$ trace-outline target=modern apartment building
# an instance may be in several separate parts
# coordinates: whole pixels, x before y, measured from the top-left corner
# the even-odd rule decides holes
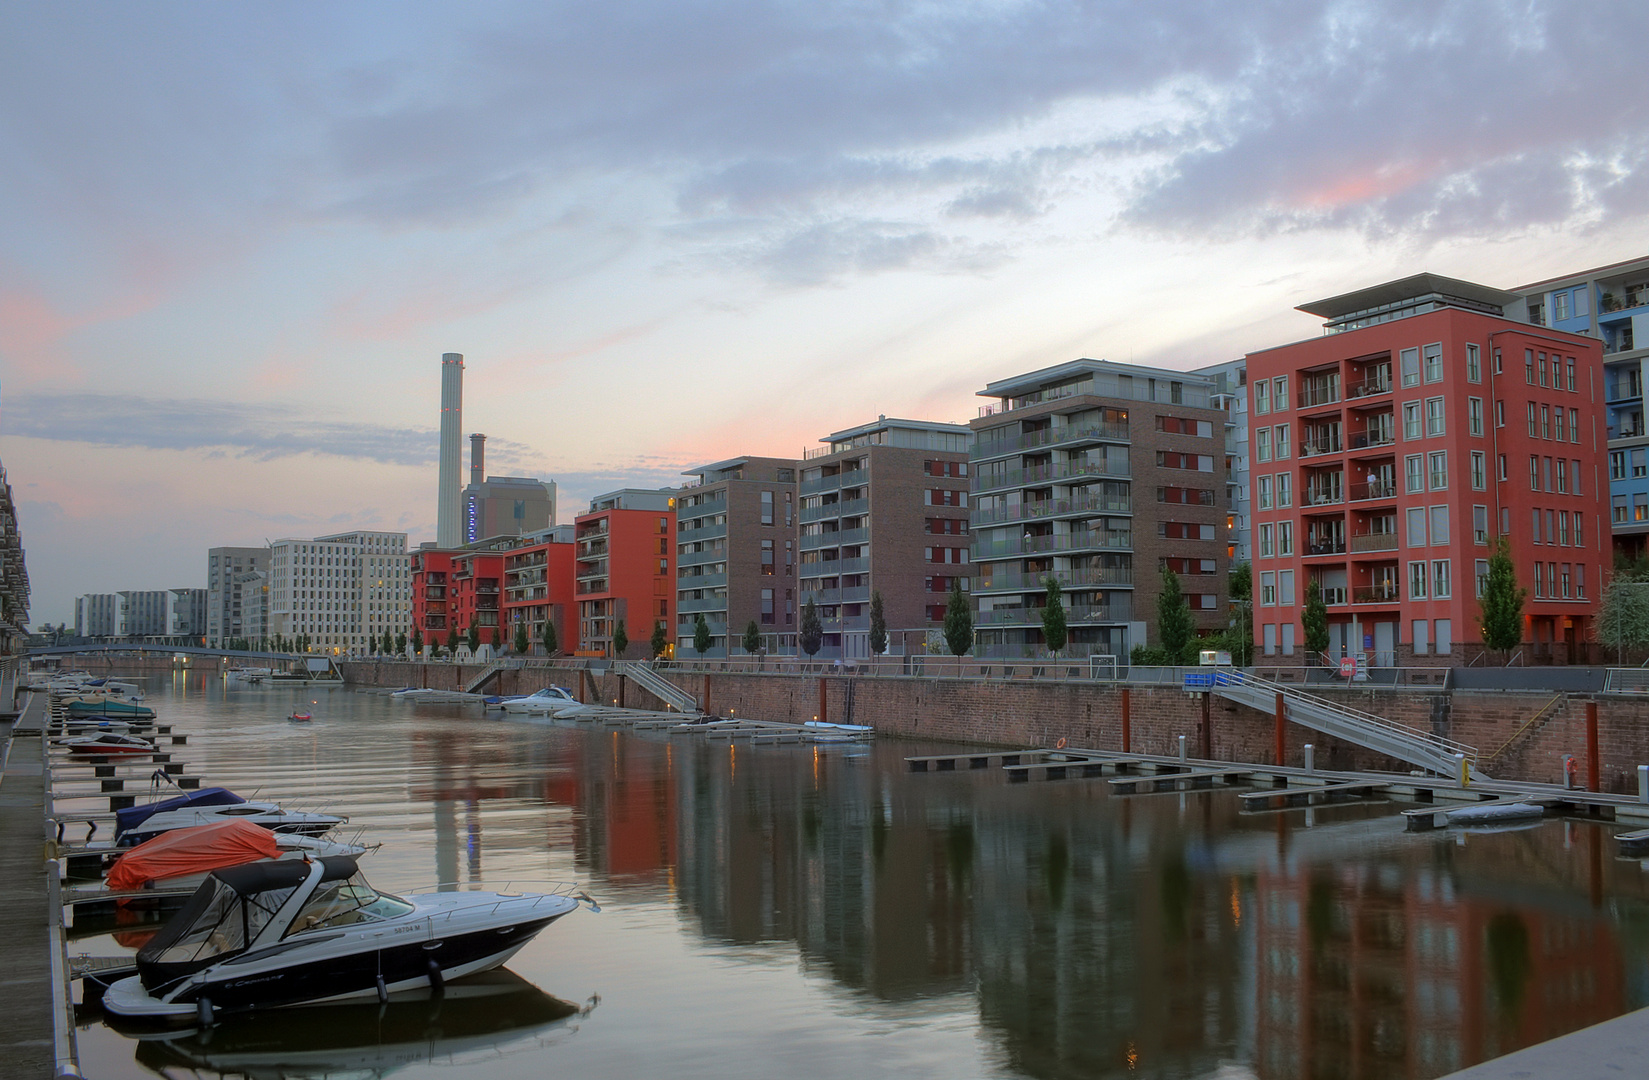
[[[876,421],[824,436],[821,447],[804,452],[799,491],[799,601],[813,600],[824,628],[820,657],[868,658],[871,654],[869,637],[872,594],[881,593],[891,652],[917,651],[942,625],[947,594],[954,579],[971,589],[968,504],[969,447],[973,433],[964,425],[879,417]]]
[[[269,635],[268,613],[269,575],[266,571],[254,571],[237,574],[240,618],[239,634],[258,648],[267,648]]]
[[[1252,560],[1251,542],[1249,488],[1247,384],[1246,361],[1237,360],[1197,369],[1192,373],[1212,379],[1211,404],[1225,412],[1224,437],[1225,442],[1227,519],[1226,532],[1227,554],[1232,570]]]
[[[30,587],[12,493],[4,469],[0,466],[0,649],[7,653],[16,653],[22,649],[28,621]]]
[[[268,547],[215,547],[208,550],[206,633],[206,643],[211,646],[221,646],[232,639],[258,636],[247,632],[243,622],[241,600],[241,587],[244,583],[244,575],[259,573],[268,570],[269,551]]]
[[[119,596],[113,593],[103,594],[83,594],[75,599],[75,636],[83,638],[110,638],[115,634],[116,616],[119,605]]]
[[[126,640],[136,640],[165,637],[168,633],[169,613],[173,598],[170,590],[124,590],[118,591],[113,636]]]
[[[1606,417],[1610,516],[1615,551],[1632,558],[1644,556],[1649,535],[1649,430],[1645,426],[1643,391],[1645,359],[1649,359],[1649,255],[1519,287],[1513,290],[1522,300],[1521,309],[1508,304],[1506,315],[1537,325],[1599,339],[1603,354],[1601,413]]]
[[[575,574],[580,652],[611,656],[614,633],[622,621],[629,641],[641,644],[639,649],[627,650],[626,656],[644,653],[656,622],[667,628],[675,624],[676,566],[676,500],[672,490],[622,489],[593,499],[589,511],[575,518]]]
[[[1199,632],[1223,629],[1228,616],[1225,411],[1213,403],[1214,380],[1199,374],[1082,359],[991,383],[978,395],[995,399],[972,423],[972,541],[977,651],[990,656],[1033,656],[1044,650],[1041,616],[1049,576],[1063,586],[1069,636],[1065,654],[1128,656],[1134,646],[1157,644],[1155,625],[1162,567],[1176,571]]]
[[[199,588],[176,588],[167,591],[168,595],[165,619],[165,635],[182,643],[203,644],[206,630],[208,599],[207,590]]]
[[[702,614],[711,633],[707,658],[743,654],[743,633],[752,620],[760,629],[763,649],[773,653],[796,653],[799,619],[797,593],[797,462],[791,458],[737,457],[684,471],[698,480],[681,488],[676,500],[676,621],[673,636],[677,656],[696,657],[694,642],[697,620]]]
[[[540,652],[544,624],[547,619],[555,626],[558,646],[564,652],[572,653],[578,650],[574,571],[575,527],[569,524],[550,528],[522,539],[521,544],[505,553],[503,609],[507,640],[512,643],[518,626],[524,628],[534,653]]]
[[[1300,619],[1310,582],[1318,583],[1329,610],[1330,656],[1363,655],[1374,665],[1451,663],[1480,638],[1478,602],[1495,536],[1508,537],[1521,585],[1528,587],[1526,646],[1530,660],[1577,662],[1590,633],[1608,550],[1601,348],[1596,340],[1505,317],[1517,294],[1429,274],[1423,274],[1300,306],[1325,320],[1323,336],[1247,355],[1253,494],[1256,644],[1263,656],[1304,656]]]
[[[499,647],[507,646],[503,605],[506,558],[518,542],[515,537],[491,538],[450,552],[426,546],[411,554],[414,627],[421,629],[425,643],[440,647],[451,641],[454,631],[459,641],[465,641],[472,626],[476,629],[480,644],[493,644],[496,631]]]
[[[405,533],[358,531],[314,538],[276,540],[270,547],[269,633],[287,640],[307,636],[311,649],[335,653],[370,651],[369,638],[380,641],[384,632],[403,633],[411,618],[411,581]]]

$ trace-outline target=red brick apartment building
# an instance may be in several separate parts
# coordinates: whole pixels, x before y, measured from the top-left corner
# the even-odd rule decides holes
[[[494,630],[498,628],[501,640],[506,636],[501,619],[505,551],[517,541],[513,538],[493,538],[455,550],[421,548],[411,554],[413,590],[413,626],[421,631],[426,644],[443,646],[454,628],[463,639],[472,625],[478,627],[481,643],[491,644]]]
[[[1601,348],[1598,340],[1509,320],[1502,311],[1520,299],[1511,293],[1426,273],[1299,307],[1326,320],[1324,336],[1247,355],[1256,652],[1305,659],[1300,619],[1310,581],[1320,584],[1330,617],[1330,658],[1362,653],[1375,666],[1456,663],[1480,641],[1478,601],[1495,537],[1508,537],[1520,584],[1527,589],[1525,643],[1531,661],[1578,662],[1587,650],[1610,552]]]
[[[676,502],[673,491],[624,489],[592,499],[590,510],[575,519],[575,592],[578,608],[578,652],[611,656],[614,633],[621,621],[632,644],[626,655],[644,655],[656,622],[668,628],[675,624]]]
[[[547,530],[525,540],[522,545],[505,552],[503,615],[506,647],[512,647],[517,628],[524,628],[533,654],[540,654],[544,623],[548,619],[556,628],[558,649],[569,654],[579,650],[574,577],[575,525],[563,525]]]

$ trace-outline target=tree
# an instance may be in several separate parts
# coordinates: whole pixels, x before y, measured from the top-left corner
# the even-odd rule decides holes
[[[387,655],[392,655],[404,650],[404,643],[398,647],[389,630],[384,630],[382,637],[382,652]]]
[[[1319,582],[1313,578],[1308,584],[1301,619],[1304,642],[1308,657],[1320,657],[1329,647],[1328,615]]]
[[[1505,655],[1521,644],[1523,633],[1522,609],[1528,591],[1519,587],[1507,537],[1496,537],[1494,549],[1488,562],[1488,571],[1481,599],[1480,633],[1485,647]],[[1606,591],[1602,620],[1608,620],[1608,595]],[[1605,631],[1600,620],[1600,634]]]
[[[1232,571],[1229,581],[1230,617],[1223,641],[1224,648],[1231,653],[1233,664],[1237,666],[1249,666],[1253,661],[1252,576],[1251,564],[1244,563]]]
[[[1195,637],[1193,621],[1189,606],[1183,595],[1177,574],[1165,565],[1162,571],[1162,586],[1157,603],[1158,633],[1162,648],[1169,664],[1188,664]]]
[[[498,626],[494,626],[492,632],[490,643],[495,656],[497,655],[502,646],[501,631]]]
[[[703,614],[699,613],[695,618],[695,625],[693,641],[694,648],[701,659],[711,646],[711,635],[709,626]]]
[[[1649,643],[1649,583],[1633,581],[1617,574],[1604,591],[1597,626],[1597,635],[1599,642],[1616,647],[1617,663],[1621,663],[1624,651],[1628,647],[1639,647]],[[1489,598],[1486,589],[1483,601],[1486,615]],[[1485,645],[1489,644],[1485,627]]]
[[[407,644],[407,635],[403,632],[396,634],[396,646],[395,651],[400,654],[405,652]]]
[[[480,631],[478,621],[473,619],[467,630],[465,637],[465,642],[472,654],[478,650],[480,643]]]
[[[411,637],[411,642],[412,648],[415,654],[421,655],[423,651],[425,643],[420,627],[415,627]]]
[[[872,593],[870,607],[869,645],[872,655],[880,655],[886,652],[888,645],[888,636],[882,596],[878,590]]]
[[[799,632],[798,645],[811,658],[820,650],[823,640],[823,630],[816,606],[810,593],[804,607]]]
[[[1042,620],[1045,642],[1050,654],[1057,655],[1066,647],[1068,636],[1067,620],[1062,599],[1062,589],[1056,578],[1051,575],[1046,580],[1046,602],[1042,612]]]
[[[953,578],[944,619],[943,632],[946,643],[953,655],[960,657],[969,651],[973,644],[974,622],[971,607],[966,596],[962,591],[959,578]]]
[[[541,642],[545,650],[546,656],[554,656],[559,650],[558,638],[553,620],[546,616],[541,634]]]
[[[459,644],[460,638],[456,625],[449,627],[446,648],[449,653],[455,653]]]
[[[625,620],[618,620],[611,639],[615,658],[622,660],[625,652],[628,648],[629,642]]]
[[[654,659],[664,655],[668,651],[669,641],[665,626],[661,620],[656,620],[653,630],[650,643],[651,654]]]
[[[756,655],[761,647],[761,634],[756,620],[752,619],[748,623],[745,629],[741,643],[744,650],[747,654]]]
[[[517,622],[513,643],[514,650],[518,656],[525,655],[531,647],[526,627],[526,622]]]

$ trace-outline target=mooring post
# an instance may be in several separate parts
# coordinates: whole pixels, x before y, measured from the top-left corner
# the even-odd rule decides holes
[[[1285,708],[1284,695],[1280,691],[1275,695],[1274,718],[1274,765],[1281,767],[1285,765],[1286,746],[1285,735]]]
[[[1181,762],[1185,762],[1188,760],[1187,749],[1187,737],[1181,734],[1178,738],[1178,757]]]
[[[1308,773],[1314,772],[1314,745],[1310,743],[1305,743],[1302,748],[1303,752],[1303,764],[1304,770]]]
[[[1587,764],[1588,770],[1588,790],[1592,792],[1600,792],[1600,766],[1598,740],[1597,705],[1596,701],[1587,701],[1586,713]]]
[[[1639,765],[1637,769],[1639,803],[1649,804],[1649,765]]]
[[[708,671],[703,676],[703,711],[707,716],[712,714],[711,689],[711,677]]]
[[[1464,789],[1469,788],[1470,778],[1469,765],[1463,752],[1456,752],[1454,756],[1456,763],[1457,780],[1459,788]]]
[[[818,722],[823,723],[828,722],[827,709],[827,679],[821,676],[818,680],[819,701],[818,708]]]
[[[1121,752],[1125,754],[1131,753],[1131,734],[1130,691],[1129,687],[1122,687],[1121,692]]]
[[[1199,695],[1201,699],[1201,725],[1200,754],[1205,761],[1213,759],[1211,723],[1211,694],[1204,692]]]

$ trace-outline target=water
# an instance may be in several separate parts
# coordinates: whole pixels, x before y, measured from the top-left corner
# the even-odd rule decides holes
[[[909,775],[902,757],[949,748],[887,740],[867,747],[760,746],[499,719],[472,706],[411,705],[359,692],[241,687],[195,674],[150,679],[150,703],[189,737],[188,771],[245,794],[344,813],[380,849],[362,861],[374,885],[393,891],[579,879],[602,905],[554,923],[488,983],[450,986],[445,999],[274,1011],[198,1034],[137,1041],[89,1018],[79,1040],[87,1075],[313,1077],[845,1077],[1431,1077],[1649,1004],[1649,871],[1614,857],[1609,827],[1555,822],[1503,832],[1408,834],[1386,804],[1243,815],[1229,791],[1110,798],[1098,779],[1009,786],[997,772]],[[120,946],[108,934],[74,942],[76,951],[109,952]],[[300,726],[283,718],[313,700],[316,722]]]

